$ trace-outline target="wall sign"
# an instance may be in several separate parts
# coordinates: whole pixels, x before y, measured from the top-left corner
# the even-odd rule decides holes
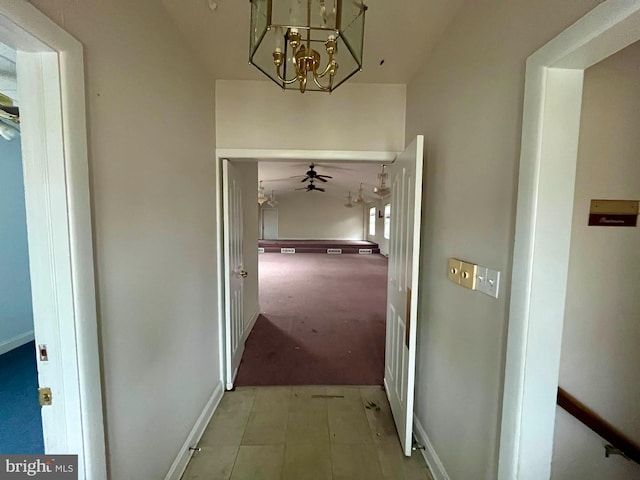
[[[635,200],[591,200],[589,219],[588,226],[617,227],[636,227],[639,211],[639,201]]]

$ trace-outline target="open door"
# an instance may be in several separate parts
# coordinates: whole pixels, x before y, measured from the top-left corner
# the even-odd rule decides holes
[[[226,388],[229,390],[233,388],[233,384],[244,349],[243,337],[244,323],[244,314],[243,310],[244,296],[243,284],[248,272],[244,271],[243,252],[243,220],[241,178],[231,162],[225,159],[223,163],[224,260],[224,273],[227,279],[224,297],[225,307],[225,360],[226,369],[225,374]]]
[[[418,294],[418,276],[420,260],[420,236],[422,192],[423,152],[424,136],[418,136],[390,166],[390,183],[392,192],[391,209],[391,231],[389,247],[388,287],[387,310],[385,369],[384,383],[403,450],[405,455],[411,456],[416,354],[416,337]]]

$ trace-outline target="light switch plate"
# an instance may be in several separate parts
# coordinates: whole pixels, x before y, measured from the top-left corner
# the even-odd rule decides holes
[[[454,258],[450,258],[448,264],[448,276],[449,280],[459,285],[461,280],[460,275],[462,264],[460,260]]]
[[[477,265],[465,262],[461,262],[460,279],[460,285],[464,287],[469,289],[474,290],[476,286],[476,279]]]
[[[488,282],[487,290],[487,294],[495,298],[498,298],[500,282],[500,272],[495,270],[487,269],[487,284]]]
[[[478,266],[476,273],[476,290],[489,295],[487,288],[488,284],[487,279],[487,271],[488,271],[487,267],[482,266]]]

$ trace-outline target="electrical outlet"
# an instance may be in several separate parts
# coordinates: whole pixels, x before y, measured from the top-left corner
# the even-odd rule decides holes
[[[448,262],[448,279],[454,283],[460,284],[461,278],[460,276],[462,267],[462,262],[459,260],[454,258],[450,258]]]

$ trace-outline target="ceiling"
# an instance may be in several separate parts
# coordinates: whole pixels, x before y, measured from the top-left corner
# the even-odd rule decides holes
[[[364,0],[368,8],[366,16],[363,70],[352,79],[354,83],[407,84],[424,62],[442,34],[465,0]],[[265,76],[248,63],[250,6],[250,0],[160,0],[189,45],[216,79],[237,80],[266,80]],[[371,200],[378,198],[371,191],[378,182],[377,176],[382,166],[378,163],[360,163],[324,162],[316,163],[317,172],[335,177],[322,186],[327,189],[327,193],[297,191],[293,190],[307,184],[288,177],[304,174],[308,170],[309,162],[259,162],[259,179],[263,180],[266,192],[273,190],[280,196],[289,194],[346,196],[350,190],[355,197],[361,182],[365,184],[365,195]]]
[[[15,101],[17,100],[16,66],[16,53],[13,49],[2,43],[0,43],[0,92],[10,97]]]
[[[379,181],[377,176],[381,171],[381,164],[376,162],[315,162],[315,171],[319,174],[333,176],[325,183],[315,181],[316,185],[326,189],[326,193],[316,192],[297,191],[294,189],[306,186],[308,182],[301,182],[302,178],[289,178],[294,176],[305,175],[309,168],[309,162],[258,162],[258,179],[263,181],[263,185],[267,194],[274,190],[276,196],[291,195],[325,195],[345,197],[350,191],[355,200],[361,182],[363,183],[364,195],[367,200],[372,200],[380,198],[373,193],[373,188]]]
[[[354,76],[353,82],[372,83],[407,84],[423,63],[427,56],[462,4],[464,0],[364,0],[369,8],[366,15],[363,71]],[[194,51],[202,58],[209,70],[217,79],[238,80],[262,80],[267,79],[256,68],[248,64],[250,0],[160,0]]]

